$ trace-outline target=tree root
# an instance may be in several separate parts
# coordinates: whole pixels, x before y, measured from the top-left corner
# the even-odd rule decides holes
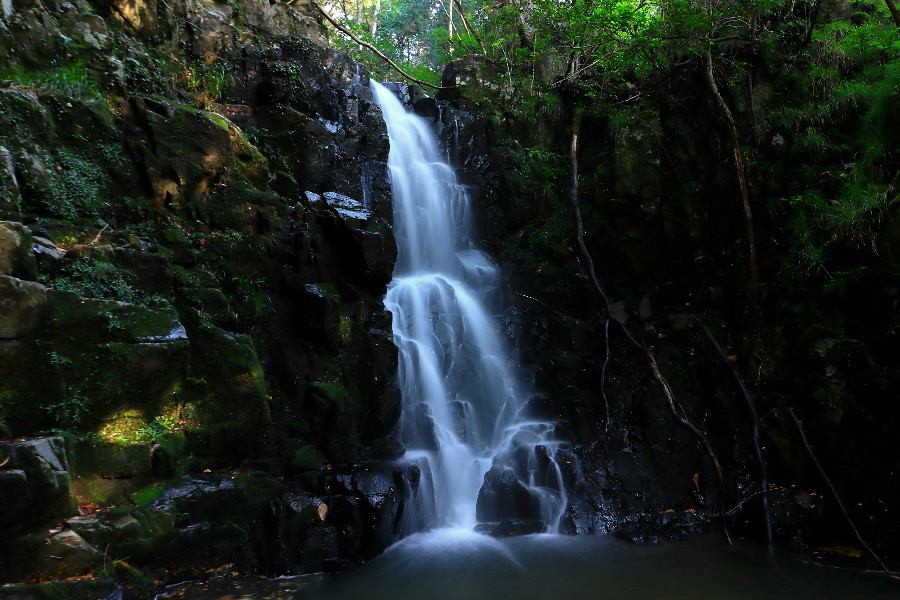
[[[752,395],[735,367],[730,363],[726,354],[709,329],[698,318],[696,321],[736,382],[746,402],[751,415],[753,431],[752,436],[755,452],[760,471],[761,500],[765,518],[765,529],[767,543],[771,550],[773,543],[773,531],[769,506],[769,485],[766,461],[763,454],[760,441],[760,420]]]
[[[725,489],[724,472],[716,453],[705,433],[691,422],[683,408],[677,401],[670,385],[660,370],[651,348],[636,339],[623,321],[615,320],[631,343],[645,354],[652,373],[662,390],[670,411],[677,421],[689,430],[703,447],[713,464],[716,474],[720,497],[720,506],[719,515],[724,534],[730,546],[732,542],[725,512]],[[605,402],[605,380],[609,354],[608,322],[612,318],[612,308],[609,297],[603,287],[597,274],[593,258],[586,245],[584,238],[583,223],[578,200],[578,162],[577,158],[578,138],[578,114],[573,122],[573,128],[570,148],[571,170],[570,197],[576,217],[576,234],[579,249],[587,266],[589,276],[594,287],[603,300],[607,319],[605,328],[607,357],[603,367],[601,387],[604,391],[603,397]],[[609,423],[609,413],[607,404],[607,428]]]

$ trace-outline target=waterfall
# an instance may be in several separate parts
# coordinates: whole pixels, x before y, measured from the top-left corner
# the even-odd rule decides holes
[[[521,382],[497,315],[503,310],[500,271],[490,258],[473,245],[469,195],[452,168],[441,157],[437,137],[425,120],[407,111],[390,90],[373,80],[371,85],[386,122],[390,145],[388,164],[393,196],[393,221],[399,256],[384,302],[393,317],[393,332],[399,355],[398,378],[402,396],[401,440],[407,449],[405,458],[418,464],[421,476],[405,511],[401,534],[436,527],[474,528],[478,522],[521,520],[539,524],[537,530],[557,530],[568,500],[556,456],[559,442],[553,439],[554,423],[526,419],[526,386]]]

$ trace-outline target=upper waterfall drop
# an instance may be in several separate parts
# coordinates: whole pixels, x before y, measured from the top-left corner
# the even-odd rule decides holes
[[[469,195],[452,168],[441,157],[438,141],[427,121],[407,111],[395,95],[386,87],[372,80],[371,86],[386,122],[390,145],[388,165],[393,195],[393,218],[398,257],[384,304],[393,315],[393,332],[399,355],[398,375],[403,405],[399,431],[409,459],[418,461],[422,474],[413,509],[404,513],[403,534],[430,527],[474,527],[477,523],[514,519],[541,522],[544,529],[556,530],[567,503],[565,488],[555,457],[558,442],[553,440],[553,424],[523,419],[525,389],[499,325],[501,273],[491,259],[473,245]]]

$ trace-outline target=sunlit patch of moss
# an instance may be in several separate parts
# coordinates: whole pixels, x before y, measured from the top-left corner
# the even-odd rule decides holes
[[[124,445],[164,443],[169,437],[191,426],[192,407],[186,409],[173,403],[164,409],[161,414],[149,419],[138,409],[129,408],[119,411],[106,420],[98,429],[97,433],[102,441]]]
[[[266,158],[254,145],[249,142],[242,130],[229,120],[216,112],[206,111],[203,113],[210,121],[229,135],[232,145],[232,149],[240,160],[249,168],[263,168],[266,164]]]
[[[104,441],[124,445],[134,443],[138,438],[138,432],[147,427],[148,423],[140,410],[136,409],[125,409],[114,415],[109,419],[99,428],[98,432]]]

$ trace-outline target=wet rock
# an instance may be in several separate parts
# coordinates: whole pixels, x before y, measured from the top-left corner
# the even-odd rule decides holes
[[[505,466],[494,466],[486,474],[477,499],[476,510],[476,516],[479,522],[496,522],[506,520],[537,520],[541,519],[540,502],[517,477],[514,470]]]
[[[35,282],[30,282],[7,276],[0,276],[0,339],[14,339],[23,337],[33,332],[40,322],[45,312],[47,305],[47,288]]]
[[[12,154],[6,147],[0,146],[0,219],[21,219],[21,195],[18,182],[15,173],[15,166]]]
[[[475,527],[475,531],[487,535],[495,537],[509,537],[523,535],[528,535],[538,533],[543,533],[546,529],[545,524],[539,519],[508,519],[495,523],[480,523]]]
[[[435,426],[430,406],[423,402],[416,404],[414,420],[420,448],[433,451],[437,450],[438,446],[435,430]]]
[[[44,270],[50,270],[57,265],[60,260],[64,258],[66,254],[66,250],[57,246],[50,240],[46,238],[38,236],[33,236],[32,251],[43,271]]]
[[[227,505],[235,496],[237,492],[234,482],[225,478],[207,478],[184,476],[178,484],[167,489],[152,504],[152,509],[170,512],[178,510],[185,512],[205,512],[204,509],[208,507]]]
[[[46,600],[50,598],[64,598],[68,600],[122,600],[123,596],[120,586],[113,581],[103,578],[98,579],[85,579],[74,581],[67,581],[45,582],[33,584],[20,584],[4,585],[0,590],[0,600]]]

